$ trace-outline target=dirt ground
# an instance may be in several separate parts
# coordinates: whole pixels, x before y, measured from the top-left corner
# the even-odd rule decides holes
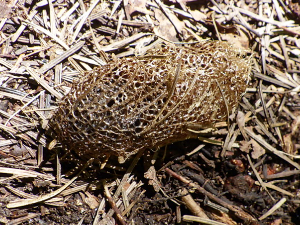
[[[300,224],[300,186],[299,182],[300,166],[299,161],[300,137],[299,133],[300,119],[300,39],[300,5],[298,1],[288,0],[223,0],[175,0],[73,1],[66,0],[48,1],[22,1],[0,1],[0,181],[0,224],[190,224]],[[198,138],[176,142],[160,148],[144,149],[129,159],[123,164],[119,164],[116,157],[110,157],[106,163],[101,165],[97,162],[75,161],[49,131],[48,122],[61,100],[70,90],[72,83],[91,70],[117,58],[131,57],[140,53],[156,42],[175,43],[184,42],[195,43],[204,39],[225,41],[252,57],[252,71],[247,90],[241,98],[237,110],[225,121],[210,131],[202,133]]]

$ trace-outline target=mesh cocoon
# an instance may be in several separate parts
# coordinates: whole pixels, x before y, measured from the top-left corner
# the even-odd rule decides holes
[[[159,147],[177,141],[195,137],[194,133],[188,131],[187,128],[195,125],[203,127],[212,126],[215,122],[226,121],[227,117],[227,108],[230,114],[237,106],[241,94],[245,92],[251,68],[250,59],[240,50],[234,48],[225,42],[211,41],[204,41],[192,46],[184,47],[178,47],[171,45],[167,45],[158,49],[151,49],[145,56],[124,58],[89,71],[77,82],[73,84],[71,90],[62,100],[50,123],[56,132],[58,140],[62,143],[63,147],[69,151],[74,151],[81,159],[98,158],[113,155],[126,159],[141,149]]]

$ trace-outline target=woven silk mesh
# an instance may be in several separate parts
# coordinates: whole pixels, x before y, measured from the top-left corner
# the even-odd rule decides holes
[[[165,46],[159,49],[151,49],[145,56],[119,59],[115,62],[99,67],[86,73],[79,82],[74,83],[70,92],[63,98],[51,122],[63,147],[69,151],[73,151],[81,158],[86,159],[114,155],[125,159],[134,154],[141,149],[157,147],[196,136],[186,129],[194,124],[202,127],[211,126],[216,122],[227,120],[227,102],[229,114],[237,106],[240,96],[245,91],[251,67],[249,59],[243,53],[224,42],[204,41],[193,46],[185,47]]]

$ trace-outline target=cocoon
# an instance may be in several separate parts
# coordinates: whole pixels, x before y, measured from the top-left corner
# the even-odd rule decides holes
[[[101,158],[112,155],[118,156],[120,162],[137,153],[140,149],[158,147],[177,141],[195,137],[195,134],[187,130],[188,126],[199,125],[203,127],[210,126],[217,122],[226,121],[228,113],[236,108],[241,95],[246,89],[251,69],[250,57],[246,56],[245,52],[234,48],[225,42],[205,40],[192,46],[180,47],[168,44],[158,49],[152,49],[143,56],[123,58],[86,72],[82,78],[72,86],[71,90],[62,100],[50,123],[57,134],[57,138],[67,151],[72,151],[84,160],[91,158]]]

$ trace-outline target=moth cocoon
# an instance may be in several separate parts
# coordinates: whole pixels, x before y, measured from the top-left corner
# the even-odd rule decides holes
[[[237,107],[241,94],[245,92],[251,69],[250,59],[243,51],[234,48],[225,42],[205,40],[192,46],[178,47],[171,45],[164,46],[159,49],[152,49],[144,56],[123,58],[103,66],[95,68],[91,71],[86,72],[82,78],[72,86],[71,90],[62,100],[50,123],[56,132],[58,139],[62,144],[64,148],[75,153],[84,160],[91,158],[101,158],[105,156],[115,155],[125,160],[142,149],[162,146],[177,141],[195,137],[195,133],[190,132],[187,128],[191,125],[199,125],[204,127],[222,121],[226,121],[229,113]]]

